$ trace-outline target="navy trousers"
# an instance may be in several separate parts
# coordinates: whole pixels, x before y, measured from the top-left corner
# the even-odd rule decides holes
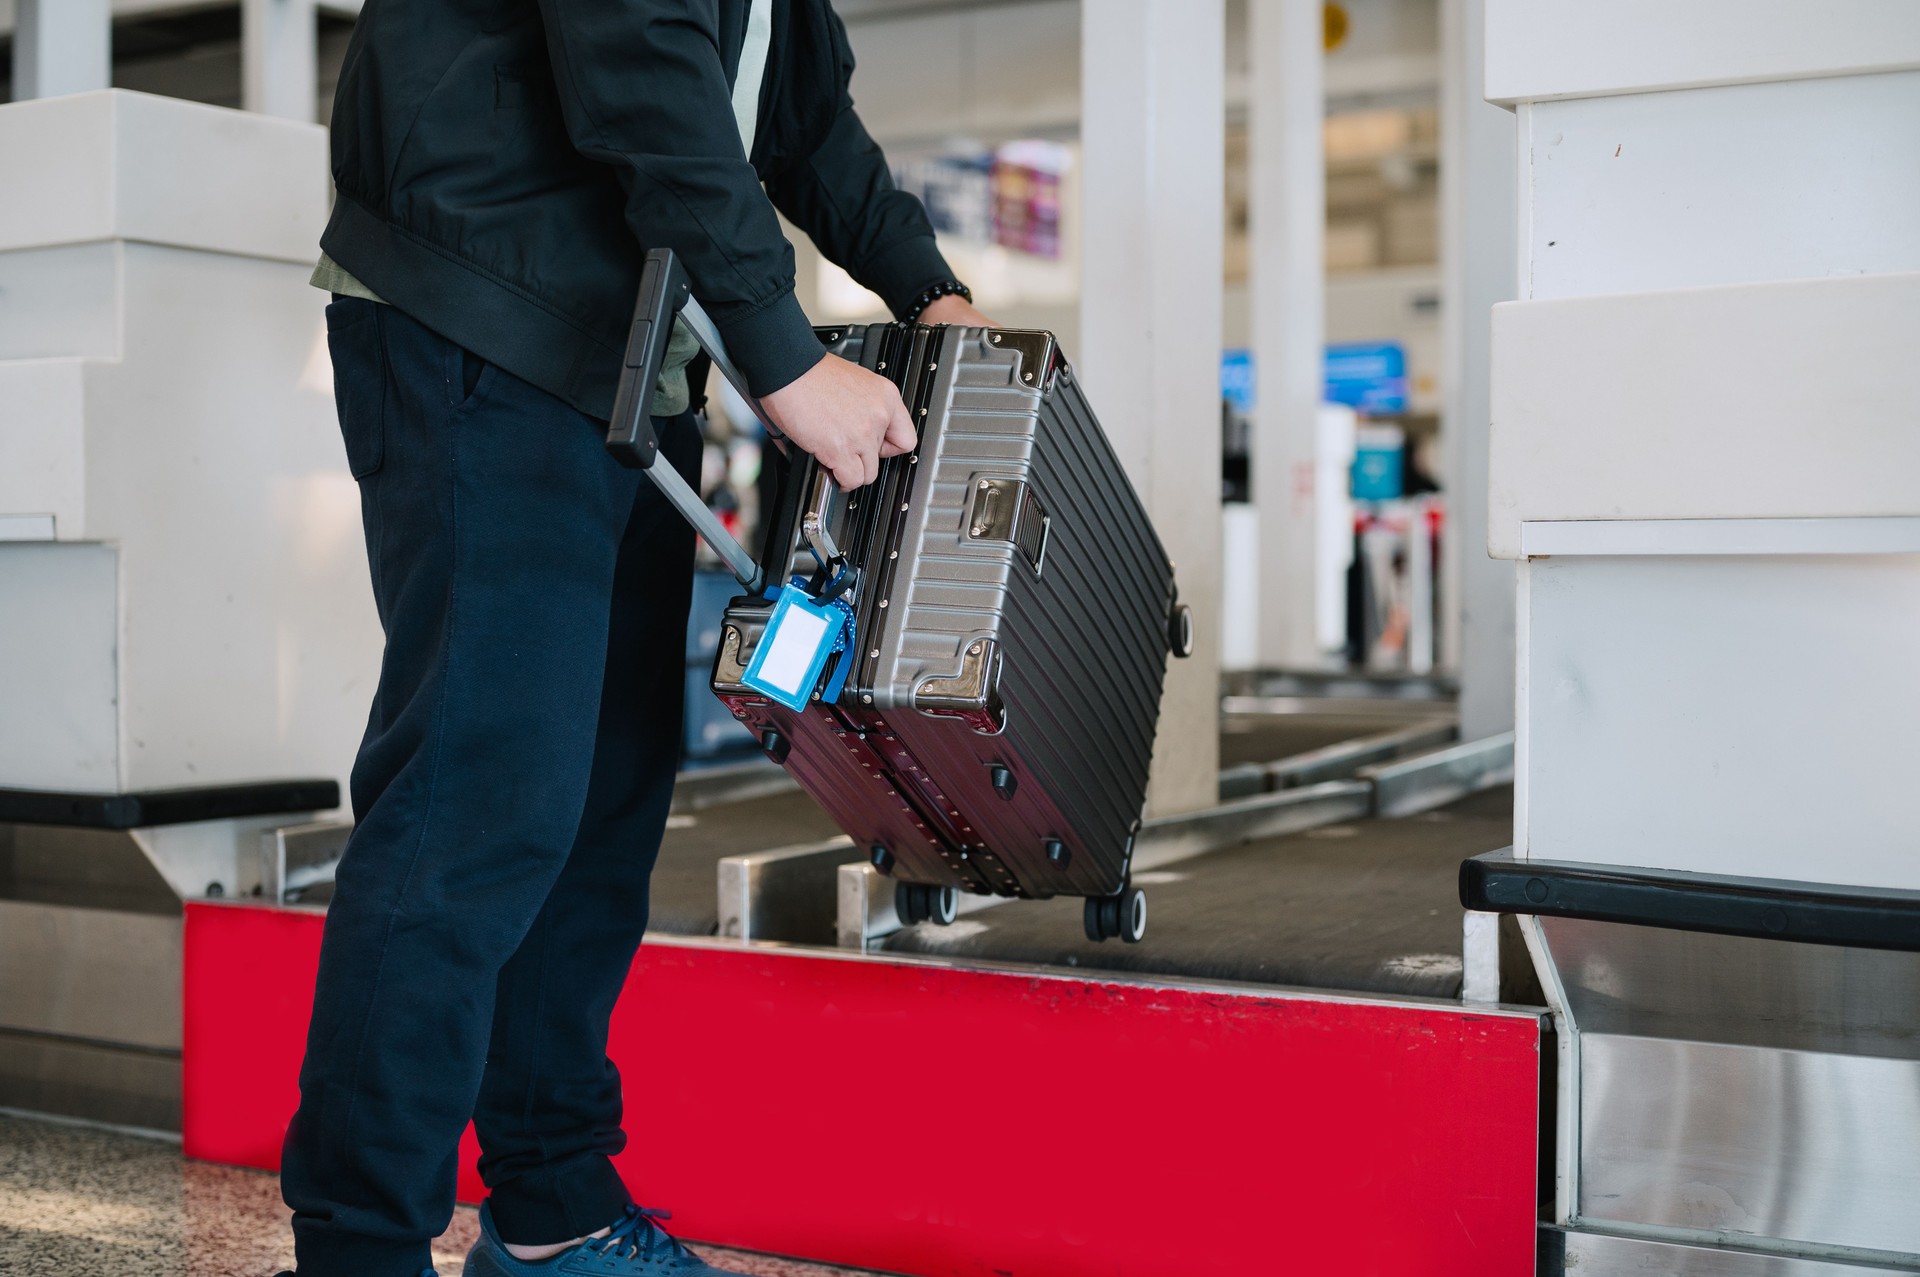
[[[379,683],[351,780],[354,829],[329,907],[297,1114],[287,1135],[282,1170],[302,1277],[417,1277],[453,1212],[457,1139],[472,1116],[482,1145],[481,1169],[503,1237],[520,1245],[564,1241],[614,1223],[631,1200],[608,1160],[624,1146],[618,1074],[605,1053],[609,1017],[646,924],[649,876],[664,829],[678,758],[693,534],[639,473],[619,467],[602,449],[603,424],[449,342],[389,306],[337,298],[326,311],[338,406],[350,466],[360,486],[373,591],[387,640]],[[658,422],[666,458],[692,477],[700,442],[691,416]]]

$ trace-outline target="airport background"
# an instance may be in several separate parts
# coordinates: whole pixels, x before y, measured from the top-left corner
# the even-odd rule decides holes
[[[1920,505],[1909,490],[1920,417],[1920,9],[1897,0],[1829,4],[1540,0],[836,0],[859,64],[853,97],[980,308],[1006,326],[1054,333],[1164,538],[1198,629],[1195,658],[1172,664],[1132,878],[1154,901],[1145,941],[1097,943],[1078,903],[961,899],[952,925],[914,920],[878,868],[773,764],[708,687],[733,578],[703,549],[689,631],[686,751],[636,988],[699,1035],[781,1034],[792,1050],[776,1076],[724,1069],[681,1092],[661,1134],[699,1147],[671,1177],[636,1158],[628,1176],[753,1272],[1665,1272],[1817,1277],[1920,1268],[1920,873],[1905,796],[1920,599]],[[0,1272],[90,1273],[97,1257],[198,1275],[288,1264],[273,1181],[323,913],[349,825],[338,803],[379,662],[354,485],[340,450],[318,293],[305,284],[330,200],[323,129],[360,5],[349,0],[0,0],[0,550]],[[902,1067],[1001,1087],[1004,1039],[1124,1115],[969,1120],[969,1104],[900,1092]],[[717,375],[700,491],[743,538],[762,524],[759,424]],[[819,325],[880,322],[885,309],[793,230],[800,301]],[[1113,1202],[1171,1201],[1165,1240],[1132,1239]],[[464,1210],[435,1261],[453,1272],[473,1217]],[[640,1023],[616,1019],[616,1054],[644,1051]],[[1264,1249],[1278,1219],[1296,1252]]]

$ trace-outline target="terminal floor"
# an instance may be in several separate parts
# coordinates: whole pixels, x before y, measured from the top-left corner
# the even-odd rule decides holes
[[[1458,997],[1461,979],[1462,913],[1457,894],[1458,865],[1464,858],[1511,844],[1512,787],[1500,787],[1411,818],[1332,825],[1210,853],[1135,877],[1149,897],[1146,939],[1136,945],[1085,939],[1080,900],[1014,901],[966,916],[945,929],[925,923],[895,934],[883,944],[890,951],[1388,994]]]
[[[0,1274],[17,1277],[265,1277],[293,1266],[288,1216],[274,1175],[185,1161],[175,1142],[0,1114]],[[852,1270],[697,1246],[708,1261],[757,1277],[837,1277]],[[462,1207],[434,1249],[434,1263],[440,1274],[456,1274],[478,1230],[474,1210]]]

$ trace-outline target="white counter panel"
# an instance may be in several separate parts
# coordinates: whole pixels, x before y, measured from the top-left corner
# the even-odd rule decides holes
[[[1521,109],[1524,237],[1521,297],[1541,299],[1835,275],[1920,272],[1920,71],[1548,103]]]
[[[119,246],[110,240],[87,243],[0,252],[0,361],[73,357],[116,358],[119,352]],[[8,410],[0,403],[0,415]]]
[[[125,90],[102,91],[0,105],[0,250],[115,239],[137,240],[312,264],[328,210],[327,132],[320,126]]]
[[[1878,517],[1920,514],[1920,273],[1815,280],[1505,304],[1494,307],[1489,549],[1497,557],[1520,557],[1522,522],[1614,519]]]
[[[1920,890],[1920,802],[1914,776],[1920,748],[1920,667],[1913,658],[1920,629],[1920,554],[1775,557],[1614,557],[1537,559],[1524,566],[1522,720],[1526,740],[1516,844],[1527,856]]]
[[[347,470],[335,415],[324,331],[325,295],[305,286],[302,265],[128,243],[125,294],[126,356],[86,365],[87,536],[120,542],[123,586],[122,719],[128,744],[122,774],[131,789],[287,776],[346,776],[365,723],[383,647],[366,566],[357,488]]]
[[[53,516],[56,534],[71,540],[82,536],[85,509],[84,416],[85,360],[75,358],[13,361],[0,361],[0,516]]]
[[[111,546],[0,541],[0,786],[105,792],[119,788],[120,745],[115,707],[117,692],[116,556]],[[3,729],[11,723],[34,723],[33,733]]]
[[[1486,97],[1500,103],[1633,93],[1684,87],[1799,78],[1920,66],[1920,5],[1910,0],[1827,0],[1819,5],[1795,0],[1487,0]]]

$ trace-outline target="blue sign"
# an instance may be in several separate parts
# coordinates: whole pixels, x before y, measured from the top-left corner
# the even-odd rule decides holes
[[[1243,347],[1223,351],[1221,370],[1221,397],[1242,414],[1251,413],[1254,402],[1254,373],[1251,352]]]
[[[1404,349],[1398,342],[1332,345],[1326,349],[1324,398],[1327,402],[1347,404],[1364,414],[1381,415],[1404,412],[1407,400],[1407,384]]]
[[[1390,415],[1407,410],[1407,383],[1404,348],[1397,342],[1330,345],[1326,348],[1324,370],[1324,401],[1346,404],[1367,415]],[[1221,397],[1242,414],[1252,413],[1255,401],[1255,374],[1251,352],[1243,347],[1224,350],[1221,365]]]

